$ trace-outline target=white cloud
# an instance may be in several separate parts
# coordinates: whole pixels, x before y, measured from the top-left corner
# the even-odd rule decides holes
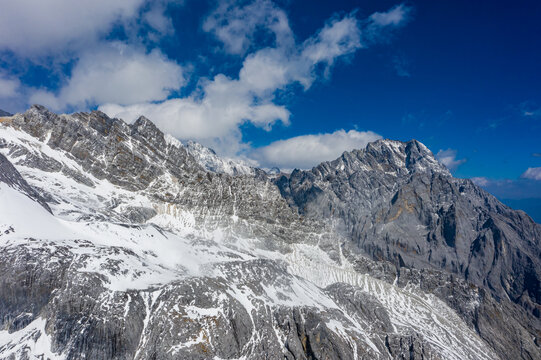
[[[264,167],[278,167],[282,169],[291,169],[295,168],[308,169],[324,161],[334,160],[338,157],[345,151],[364,148],[370,142],[381,139],[381,136],[371,131],[362,132],[354,130],[338,130],[332,133],[299,136],[284,140],[276,141],[265,147],[254,149],[250,155]]]
[[[541,176],[539,176],[540,172],[530,171],[528,176],[524,176],[527,171],[518,179],[494,179],[483,177],[475,177],[470,179],[475,183],[480,186],[500,199],[522,199],[533,198],[540,199],[541,189]],[[532,169],[541,169],[539,168],[529,168]],[[535,175],[538,176],[536,181]]]
[[[0,98],[12,98],[18,95],[18,92],[21,85],[19,80],[6,75],[4,75],[0,73]]]
[[[22,57],[36,59],[40,57],[52,56],[56,60],[60,59],[63,61],[83,50],[94,46],[100,43],[101,39],[109,34],[113,26],[122,26],[127,34],[136,41],[140,40],[138,32],[145,24],[153,31],[153,38],[174,32],[171,19],[164,15],[169,4],[179,3],[177,0],[117,0],[113,1],[107,0],[80,1],[64,0],[17,0],[17,1],[0,1],[0,50],[9,50]]]
[[[172,90],[178,90],[184,83],[183,70],[178,64],[168,59],[158,49],[146,54],[144,50],[118,43],[110,43],[83,53],[73,69],[71,76],[65,85],[55,94],[42,90],[35,91],[31,97],[30,102],[43,104],[57,110],[73,107],[83,108],[105,103],[116,103],[122,105],[144,102],[158,101],[166,99]]]
[[[144,23],[153,29],[144,41],[147,46],[149,37],[170,34],[172,30],[171,20],[164,15],[170,0],[151,2],[144,0],[121,0],[113,3],[102,0],[80,5],[66,0],[53,0],[46,5],[36,0],[23,0],[17,4],[11,4],[0,15],[0,50],[9,49],[21,56],[43,56],[50,54],[60,55],[68,50],[76,61],[71,73],[59,89],[53,92],[47,89],[26,89],[31,95],[30,102],[44,104],[58,111],[70,109],[85,109],[95,106],[109,115],[131,121],[142,115],[147,116],[165,131],[181,139],[194,139],[215,149],[223,155],[234,156],[248,149],[249,145],[242,142],[241,125],[248,122],[269,131],[275,123],[289,124],[290,113],[286,107],[276,101],[275,94],[298,82],[306,91],[321,76],[328,77],[333,65],[341,58],[353,54],[363,46],[363,33],[369,33],[372,42],[387,28],[395,28],[402,25],[408,18],[409,8],[401,5],[385,13],[376,13],[366,20],[360,22],[353,13],[331,19],[314,35],[303,42],[297,43],[289,25],[286,13],[269,0],[246,1],[242,7],[231,1],[222,1],[204,23],[203,28],[223,43],[227,52],[243,56],[244,60],[237,77],[220,74],[211,79],[200,78],[195,91],[186,97],[171,99],[171,95],[185,84],[183,68],[158,50],[144,51],[138,32]],[[103,38],[113,26],[121,24],[129,38],[125,44],[104,42]],[[254,38],[260,39],[262,35],[266,38],[263,49],[254,50]],[[15,27],[7,32],[1,32],[11,24]],[[33,9],[27,14],[22,14],[23,9]]]
[[[176,0],[100,0],[88,1],[52,0],[48,1],[34,0],[0,1],[0,53],[7,53],[8,67],[17,69],[19,74],[28,66],[38,65],[48,70],[52,78],[57,76],[62,87],[52,92],[50,88],[33,88],[17,79],[1,77],[0,97],[12,96],[9,103],[2,101],[2,105],[21,110],[33,103],[42,103],[57,111],[70,109],[85,110],[103,101],[116,101],[120,103],[130,103],[141,101],[164,100],[169,94],[171,89],[179,89],[180,66],[165,58],[158,50],[146,53],[140,48],[144,43],[149,47],[161,37],[174,33],[171,19],[165,16],[167,9],[180,1]],[[124,45],[107,43],[106,38],[113,28],[122,30],[126,38]],[[72,73],[67,75],[62,73],[68,65],[75,64]]]
[[[55,54],[68,48],[84,48],[101,36],[108,33],[115,22],[126,22],[136,16],[144,0],[118,0],[114,1],[106,0],[80,1],[64,0],[19,0],[15,1],[2,1],[0,15],[0,49],[7,49],[23,56],[31,56],[47,54]]]
[[[541,180],[541,167],[535,167],[533,168],[528,168],[521,176],[521,178],[536,180]]]
[[[162,35],[171,34],[175,31],[173,26],[172,19],[165,14],[167,6],[167,1],[154,1],[153,4],[155,6],[150,7],[147,11],[143,13],[141,17],[145,23],[149,25],[153,30]]]
[[[127,106],[122,106],[115,104],[107,104],[100,106],[100,110],[111,116],[122,118],[131,122],[141,115],[145,115],[153,121],[163,130],[181,139],[194,139],[232,156],[239,149],[239,145],[233,146],[232,141],[240,141],[239,125],[246,121],[250,121],[257,126],[269,129],[275,121],[281,121],[287,125],[290,112],[282,106],[276,105],[269,101],[256,102],[253,94],[247,86],[238,80],[233,80],[223,75],[218,75],[211,81],[204,81],[201,90],[204,95],[195,94],[189,97],[180,99],[172,99],[159,103],[144,103]]]
[[[386,12],[377,12],[371,15],[365,22],[362,35],[362,39],[365,44],[384,41],[387,39],[392,31],[401,27],[408,23],[412,17],[413,8],[403,4],[395,6]]]
[[[168,100],[161,103],[140,103],[126,106],[113,102],[100,106],[100,109],[109,115],[132,121],[140,115],[147,116],[165,131],[181,139],[195,139],[225,155],[234,156],[239,149],[246,148],[241,142],[240,124],[248,122],[268,130],[278,121],[288,125],[290,113],[285,107],[274,102],[275,92],[297,82],[302,84],[307,90],[317,77],[316,66],[322,63],[328,68],[341,56],[350,54],[360,47],[358,24],[349,14],[342,19],[335,19],[325,25],[323,29],[300,45],[290,48],[277,47],[265,48],[250,54],[245,58],[237,80],[221,74],[211,80],[205,79],[200,80],[198,91],[186,98]]]
[[[304,43],[304,47],[302,53],[302,57],[308,59],[314,64],[323,62],[331,65],[337,57],[344,55],[353,53],[361,47],[361,42],[360,37],[361,31],[359,22],[352,13],[341,19],[334,19],[330,22],[314,36],[310,38]]]
[[[370,19],[375,25],[383,27],[388,26],[401,26],[406,21],[407,21],[411,13],[411,7],[401,4],[392,8],[386,12],[377,12],[371,15]]]
[[[533,119],[537,118],[541,118],[541,107],[536,106],[536,104],[531,102],[522,102],[519,107],[522,115],[522,116]]]
[[[479,186],[483,187],[488,186],[491,182],[488,178],[484,177],[472,177],[471,180],[473,183]]]
[[[272,35],[277,47],[285,47],[294,45],[294,39],[287,16],[283,10],[279,8],[270,0],[256,0],[244,6],[240,6],[234,1],[225,0],[220,2],[219,5],[205,21],[203,25],[204,30],[211,33],[224,44],[226,52],[233,54],[242,55],[249,49],[253,41],[254,35],[260,30]]]
[[[436,153],[436,158],[451,171],[452,171],[456,170],[459,166],[467,161],[466,159],[457,159],[457,151],[452,149],[449,149],[445,150],[439,150],[437,154]]]
[[[227,52],[241,55],[250,50],[254,34],[261,30],[273,36],[275,40],[271,46],[249,53],[245,58],[237,79],[220,74],[211,79],[201,79],[197,91],[185,98],[171,99],[158,103],[144,102],[125,106],[112,102],[98,107],[109,115],[132,121],[141,115],[147,116],[165,131],[181,139],[193,139],[212,147],[222,155],[235,156],[249,146],[242,142],[242,135],[239,126],[247,122],[268,130],[277,122],[288,124],[290,113],[284,106],[275,102],[275,93],[295,83],[301,84],[306,91],[319,76],[329,77],[331,67],[339,58],[352,54],[362,46],[361,36],[363,23],[356,19],[354,12],[340,18],[334,17],[314,35],[300,44],[296,44],[285,13],[268,0],[256,0],[240,7],[229,1],[223,1],[204,23],[204,29],[214,34],[224,45]],[[399,6],[391,10],[393,19],[386,22],[382,20],[383,13],[369,20],[370,32],[374,36],[388,26],[397,27],[407,16],[407,7]],[[308,162],[302,159],[298,166],[305,166]],[[340,147],[333,155],[343,152]],[[348,132],[350,138],[357,133]],[[399,13],[404,17],[398,20]],[[332,138],[339,137],[337,132]]]

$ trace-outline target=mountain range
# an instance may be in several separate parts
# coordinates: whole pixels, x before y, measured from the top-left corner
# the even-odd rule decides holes
[[[541,359],[541,227],[524,212],[511,209],[467,179],[454,178],[422,142],[379,140],[306,171],[267,171],[217,156],[212,150],[194,142],[183,143],[166,134],[143,116],[131,124],[98,112],[58,115],[37,104],[23,113],[0,115],[0,359]]]

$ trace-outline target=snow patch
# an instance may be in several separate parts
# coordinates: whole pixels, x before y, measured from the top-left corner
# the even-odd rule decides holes
[[[18,331],[11,333],[4,330],[0,331],[0,358],[5,359],[13,357],[19,359],[28,358],[33,359],[56,360],[62,360],[67,358],[61,354],[54,353],[52,350],[52,339],[47,333],[45,328],[46,324],[46,320],[40,317],[36,319],[24,328]]]

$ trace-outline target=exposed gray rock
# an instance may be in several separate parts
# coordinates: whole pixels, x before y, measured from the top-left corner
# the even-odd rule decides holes
[[[505,354],[504,358],[516,358],[535,359],[540,356],[540,350],[535,331],[541,327],[539,319],[529,314],[522,306],[507,299],[495,299],[490,292],[462,279],[456,275],[447,273],[440,270],[425,269],[421,270],[402,268],[397,282],[400,287],[417,286],[422,290],[434,294],[451,306],[471,326],[476,329],[479,335],[486,341],[500,354]]]
[[[57,247],[50,243],[40,249],[34,245],[14,247],[0,255],[2,275],[0,302],[3,316],[0,327],[12,332],[23,329],[37,319],[46,317],[47,321],[43,330],[52,338],[52,351],[63,354],[68,359],[149,359],[204,359],[245,357],[252,359],[386,359],[389,355],[399,360],[408,348],[412,350],[410,359],[441,358],[430,352],[430,346],[421,336],[413,334],[405,336],[394,333],[393,326],[384,307],[369,294],[347,284],[335,284],[324,290],[344,310],[330,309],[324,311],[312,306],[277,306],[264,302],[266,289],[276,286],[284,289],[298,281],[286,272],[285,267],[273,261],[263,260],[219,264],[222,277],[189,278],[173,282],[159,288],[113,292],[107,290],[106,279],[98,274],[81,271],[83,263],[68,247]],[[353,320],[366,325],[365,332],[371,334],[370,347],[362,332],[353,331],[347,338],[330,325],[334,321],[347,329]],[[240,301],[242,293],[252,302],[251,311]],[[58,260],[53,264],[43,260],[53,256]],[[291,295],[284,291],[284,299]],[[0,345],[0,355],[4,349]],[[36,334],[37,338],[45,334]]]
[[[392,357],[396,359],[412,360],[421,359],[441,359],[441,357],[431,353],[429,345],[424,343],[414,334],[407,338],[401,337],[397,337],[390,335],[386,337],[386,345]]]
[[[47,211],[51,212],[51,210],[43,197],[34,190],[26,181],[17,170],[5,156],[0,153],[0,182],[4,183],[13,188],[24,194],[44,207]]]

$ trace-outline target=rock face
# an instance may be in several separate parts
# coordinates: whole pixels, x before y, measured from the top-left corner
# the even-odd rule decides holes
[[[405,143],[381,140],[368,145],[366,149],[345,153],[338,160],[323,163],[309,171],[295,171],[289,176],[282,176],[277,182],[281,192],[300,213],[311,218],[334,218],[340,220],[358,248],[375,259],[384,259],[395,263],[398,267],[439,269],[460,275],[465,279],[490,290],[494,296],[508,298],[527,307],[533,316],[540,317],[541,291],[541,226],[524,213],[512,210],[468,180],[453,178],[425,146],[415,140]]]
[[[21,175],[16,169],[9,161],[4,155],[0,154],[0,183],[3,183],[14,189],[27,196],[31,199],[35,201],[45,208],[47,211],[52,213],[51,210],[44,199],[27,183]]]
[[[510,210],[467,180],[454,179],[421,143],[380,141],[307,171],[268,176],[264,171],[217,157],[211,150],[195,143],[183,144],[163,133],[144,116],[130,125],[99,112],[57,115],[38,105],[24,113],[5,118],[0,126],[0,358],[91,359],[489,359],[541,359],[539,313],[539,226],[523,213]]]

